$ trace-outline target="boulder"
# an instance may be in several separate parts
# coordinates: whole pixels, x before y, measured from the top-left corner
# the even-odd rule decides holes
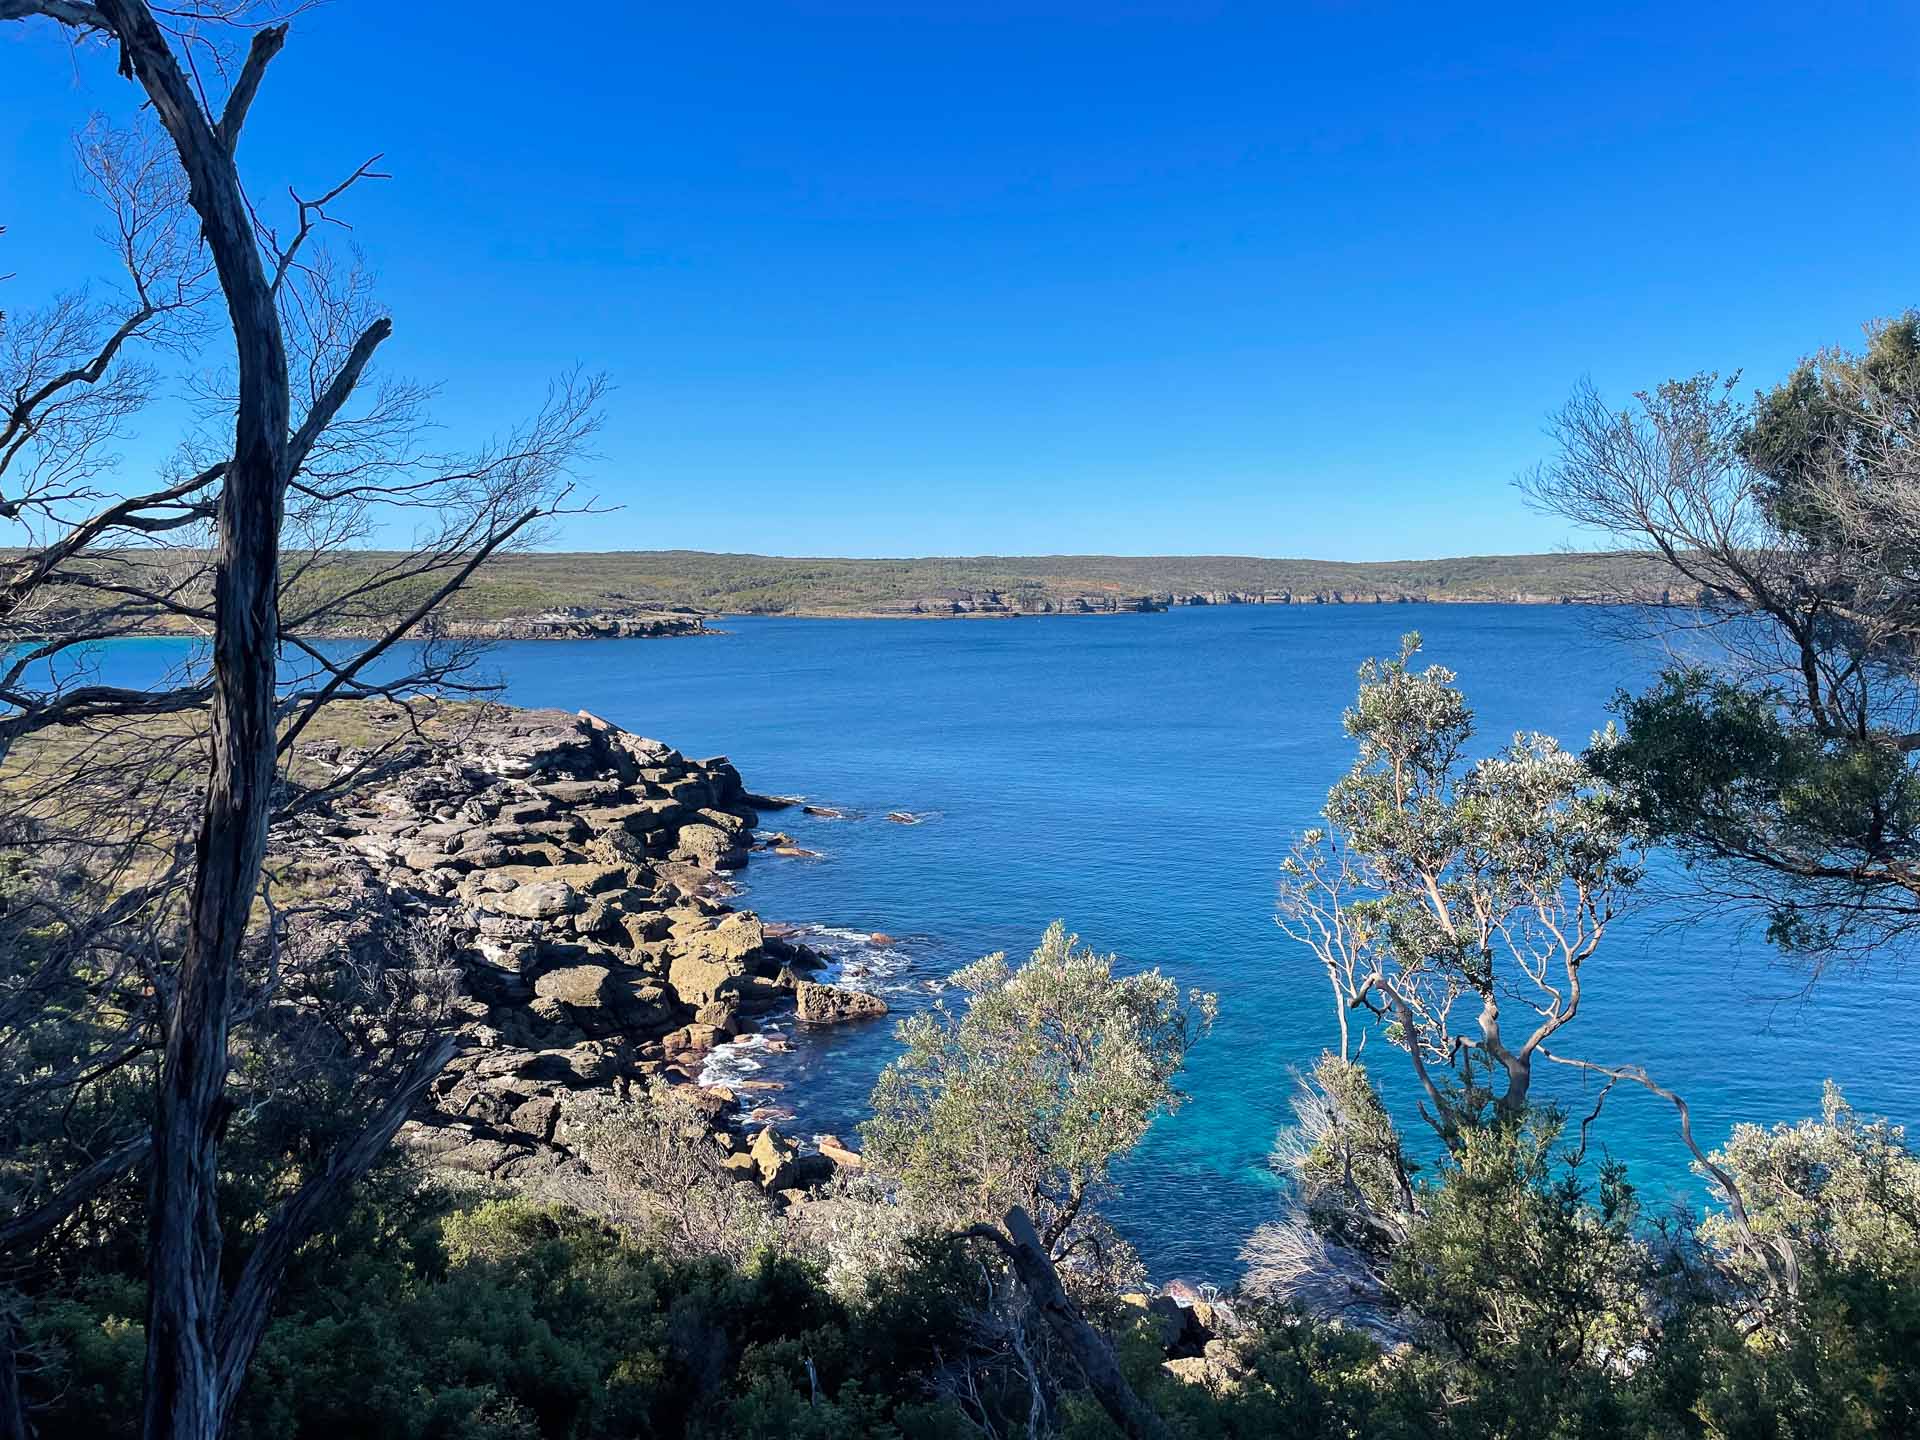
[[[784,1188],[791,1183],[790,1174],[798,1154],[797,1147],[770,1126],[760,1131],[753,1141],[748,1153],[760,1184],[765,1191],[772,1192]]]
[[[685,807],[677,801],[663,798],[652,798],[595,806],[577,812],[579,818],[596,834],[620,831],[641,838],[667,828],[684,813]]]
[[[553,781],[535,786],[539,793],[555,803],[568,807],[609,800],[621,793],[619,781],[611,779]]]
[[[675,801],[690,809],[696,809],[712,804],[716,798],[711,783],[703,776],[690,776],[672,781],[660,786],[666,797]]]
[[[604,1038],[622,1034],[658,1034],[672,1026],[675,1017],[662,988],[631,969],[612,969],[605,965],[588,963],[569,965],[545,972],[534,983],[536,997],[528,1009],[552,1021],[567,1021],[590,1037]]]
[[[539,842],[556,842],[563,845],[586,838],[588,831],[583,822],[575,815],[567,814],[555,819],[529,821],[522,828],[530,841]]]
[[[487,894],[479,902],[486,908],[500,914],[527,919],[542,919],[568,914],[584,908],[586,902],[573,886],[563,881],[524,882],[507,891]]]
[[[817,1140],[819,1152],[840,1169],[856,1173],[864,1169],[864,1161],[860,1154],[847,1146],[835,1135],[823,1135]]]
[[[632,909],[619,914],[619,923],[630,947],[637,948],[665,939],[670,931],[670,922],[664,913],[657,910],[644,910]]]
[[[441,868],[464,869],[470,868],[471,862],[440,850],[424,847],[406,849],[400,856],[400,862],[407,868],[417,872],[426,872]]]
[[[1118,1297],[1124,1314],[1142,1326],[1162,1351],[1172,1350],[1180,1341],[1186,1331],[1187,1319],[1184,1309],[1171,1297],[1129,1292]]]
[[[722,755],[692,762],[694,767],[705,774],[714,790],[716,800],[722,804],[745,803],[745,790],[739,773],[728,757]]]
[[[642,864],[646,858],[646,848],[643,840],[624,828],[613,828],[596,833],[586,844],[585,851],[589,859],[602,863],[631,867]]]
[[[730,836],[739,837],[744,832],[752,828],[748,821],[737,815],[728,811],[708,807],[698,810],[694,818],[721,830]]]
[[[834,985],[800,980],[795,986],[796,1016],[800,1021],[812,1024],[833,1024],[859,1019],[876,1018],[888,1014],[888,1006],[879,996]]]
[[[551,1140],[560,1111],[559,1100],[549,1096],[537,1096],[522,1103],[511,1112],[510,1122],[514,1129],[528,1134],[541,1141]]]
[[[737,1004],[748,992],[753,975],[752,966],[746,960],[717,958],[698,953],[674,955],[669,963],[667,980],[682,1004],[697,1008],[716,1001],[730,1000]]]
[[[463,759],[486,773],[507,778],[525,778],[541,773],[588,775],[597,767],[595,736],[572,716],[556,711],[522,711],[502,722],[481,727],[467,742]]]
[[[510,973],[523,973],[534,965],[540,954],[541,927],[539,922],[511,916],[484,914],[479,917],[472,943],[473,951],[489,965]]]
[[[706,869],[734,868],[745,855],[744,832],[730,833],[710,824],[701,822],[684,826],[678,833],[670,858],[694,864]]]
[[[604,1045],[591,1040],[570,1047],[545,1050],[518,1055],[517,1073],[530,1080],[561,1085],[571,1089],[589,1088],[612,1080],[619,1071],[618,1058]]]
[[[569,884],[584,895],[597,895],[625,887],[627,866],[623,863],[587,863],[576,862],[556,864],[541,871],[538,878],[543,882],[559,882]]]
[[[703,916],[692,924],[676,924],[677,938],[685,952],[717,960],[742,960],[759,957],[766,948],[767,936],[762,922],[750,912],[730,912],[716,923],[708,924]]]
[[[621,912],[603,897],[596,897],[573,919],[573,929],[575,934],[582,937],[617,939],[625,936]]]
[[[610,996],[607,992],[611,972],[605,966],[585,964],[555,969],[539,976],[534,983],[535,995],[575,1009],[598,1009],[609,1004]]]
[[[681,1027],[665,1035],[661,1042],[663,1050],[670,1056],[679,1056],[689,1054],[704,1054],[729,1038],[726,1032],[713,1025],[695,1022]]]

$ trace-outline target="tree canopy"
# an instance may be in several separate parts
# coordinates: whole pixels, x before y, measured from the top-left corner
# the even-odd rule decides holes
[[[963,1013],[943,1005],[902,1022],[898,1030],[906,1052],[884,1071],[872,1095],[874,1116],[864,1129],[869,1153],[917,1195],[966,1216],[997,1219],[1012,1205],[1026,1207],[1050,1248],[1060,1243],[1107,1180],[1113,1160],[1137,1143],[1156,1116],[1174,1111],[1183,1099],[1173,1083],[1190,1046],[1212,1023],[1215,999],[1198,993],[1183,996],[1174,981],[1155,970],[1116,976],[1115,957],[1098,955],[1056,921],[1027,960],[1015,968],[999,953],[957,971],[949,983],[967,997]]]
[[[1677,656],[1652,690],[1617,701],[1624,733],[1594,751],[1593,762],[1655,838],[1678,847],[1708,895],[1756,907],[1779,946],[1816,961],[1886,952],[1920,920],[1920,592],[1920,315],[1910,312],[1868,328],[1864,347],[1814,355],[1774,388],[1740,399],[1734,381],[1709,373],[1661,384],[1618,412],[1585,387],[1552,420],[1557,453],[1522,483],[1533,502],[1667,561],[1696,587],[1693,606],[1654,612]]]

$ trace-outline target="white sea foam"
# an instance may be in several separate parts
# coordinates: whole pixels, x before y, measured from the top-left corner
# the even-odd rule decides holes
[[[746,1034],[715,1047],[708,1054],[696,1083],[703,1087],[732,1084],[749,1077],[763,1068],[764,1061],[755,1055],[769,1052],[769,1038],[779,1037],[781,1033],[778,1029],[770,1027],[765,1030]]]
[[[804,925],[797,930],[795,936],[819,951],[828,962],[821,975],[822,980],[852,989],[885,995],[919,987],[913,972],[919,967],[914,952],[914,937],[893,938],[887,943],[875,943],[873,933],[826,925]]]

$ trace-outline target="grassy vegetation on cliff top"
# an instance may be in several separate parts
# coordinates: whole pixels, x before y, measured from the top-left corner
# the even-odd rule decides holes
[[[1018,608],[1041,608],[1031,602],[1217,592],[1305,596],[1334,592],[1350,598],[1414,596],[1457,601],[1652,599],[1671,584],[1671,571],[1641,554],[1559,554],[1362,563],[1224,556],[1125,557],[1121,556],[952,557],[904,559],[844,559],[678,551],[518,554],[500,559],[479,575],[461,599],[464,613],[487,619],[576,605],[592,608],[683,607],[726,613],[862,614],[910,611],[915,605],[996,593]]]

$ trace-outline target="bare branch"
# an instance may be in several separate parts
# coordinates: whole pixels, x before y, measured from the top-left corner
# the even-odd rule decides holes
[[[254,33],[243,68],[230,93],[216,131],[219,142],[230,154],[236,150],[240,132],[268,65],[284,46],[289,27],[284,23],[263,28]]]

